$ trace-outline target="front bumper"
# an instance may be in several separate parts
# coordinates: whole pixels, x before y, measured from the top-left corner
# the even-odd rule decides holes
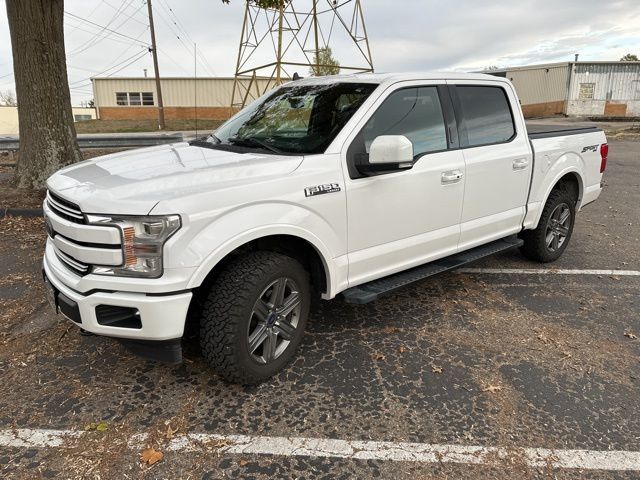
[[[44,276],[54,289],[58,311],[64,314],[77,325],[87,331],[99,335],[142,342],[152,341],[157,342],[180,339],[183,335],[186,318],[192,295],[190,291],[162,294],[154,294],[101,290],[94,290],[83,294],[70,288],[59,279],[51,265],[56,259],[51,259],[46,253],[43,263]],[[128,326],[106,326],[96,311],[97,307],[125,307],[137,312],[137,321]]]

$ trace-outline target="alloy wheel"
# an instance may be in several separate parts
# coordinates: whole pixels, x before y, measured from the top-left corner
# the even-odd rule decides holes
[[[302,306],[302,300],[300,292],[293,279],[286,277],[281,277],[270,283],[260,296],[255,303],[252,311],[247,334],[248,350],[253,360],[261,364],[267,364],[278,358],[286,349],[290,343],[295,333],[299,323]]]

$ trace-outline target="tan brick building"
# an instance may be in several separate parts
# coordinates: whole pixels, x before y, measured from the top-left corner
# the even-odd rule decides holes
[[[192,119],[196,118],[203,119],[225,120],[230,117],[234,77],[205,77],[196,79],[185,77],[168,77],[161,80],[161,85],[166,119]],[[94,100],[98,118],[108,120],[157,119],[157,94],[154,78],[126,77],[92,77]],[[267,79],[257,79],[257,87],[262,91],[267,85]]]

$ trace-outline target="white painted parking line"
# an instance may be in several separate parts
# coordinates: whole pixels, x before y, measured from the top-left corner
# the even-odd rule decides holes
[[[501,274],[545,274],[568,275],[589,275],[612,276],[640,276],[640,271],[634,270],[609,270],[587,269],[546,269],[542,268],[538,269],[521,269],[499,268],[461,268],[454,271],[461,273]]]
[[[0,430],[0,447],[19,447],[34,448],[57,447],[63,446],[67,440],[80,437],[86,432],[73,430],[59,430],[37,429],[16,429],[14,430]]]
[[[484,465],[500,465],[500,459],[519,459],[531,467],[547,467],[559,469],[572,469],[614,471],[640,471],[640,452],[626,451],[558,450],[542,448],[513,448],[393,442],[359,441],[314,438],[200,434],[188,434],[175,437],[163,447],[156,447],[163,451],[182,452],[214,450],[219,453],[251,455],[303,456],[317,458],[331,458],[426,463],[446,463]],[[41,448],[64,447],[68,441],[87,435],[97,434],[82,431],[62,430],[17,429],[13,430],[0,430],[0,447],[20,447]],[[129,448],[139,450],[147,447],[148,434],[140,434],[130,437]]]

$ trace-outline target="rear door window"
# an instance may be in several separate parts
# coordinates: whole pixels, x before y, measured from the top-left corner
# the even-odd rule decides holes
[[[460,136],[462,146],[471,147],[509,142],[515,135],[514,120],[506,93],[501,87],[457,85],[456,88],[459,104],[465,127]]]

